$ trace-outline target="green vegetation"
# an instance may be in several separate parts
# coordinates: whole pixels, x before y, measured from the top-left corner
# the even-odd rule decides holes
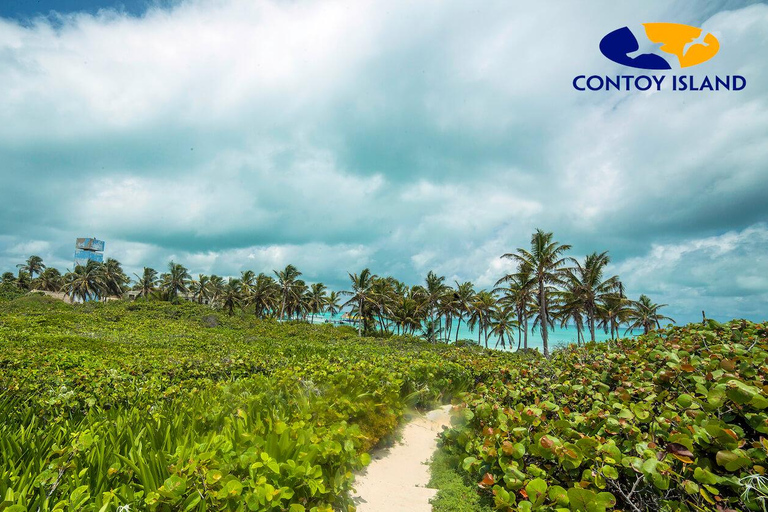
[[[557,351],[548,359],[493,361],[474,390],[463,396],[455,427],[442,435],[442,448],[462,460],[461,466],[498,510],[561,510],[565,511],[644,510],[766,510],[768,504],[766,471],[768,452],[768,325],[737,320],[723,325],[711,320],[705,324],[671,328],[611,344],[599,343]]]
[[[347,498],[354,471],[368,462],[367,451],[382,438],[391,434],[407,407],[423,407],[446,400],[475,384],[475,369],[512,355],[419,342],[413,339],[391,338],[385,341],[359,337],[352,328],[257,320],[251,315],[224,315],[194,303],[127,301],[73,305],[34,295],[0,304],[0,510],[7,512],[61,510],[233,510],[310,511],[353,510]]]
[[[428,486],[439,490],[436,495],[431,501],[433,512],[492,512],[492,500],[486,499],[487,503],[481,503],[481,497],[477,491],[477,485],[466,473],[461,470],[462,459],[443,450],[438,450],[433,458],[431,465],[431,478]]]
[[[40,256],[32,256],[18,267],[18,277],[8,271],[1,277],[0,298],[13,298],[19,290],[61,291],[77,301],[129,297],[133,299],[177,302],[192,301],[233,314],[239,309],[260,318],[313,321],[315,316],[326,312],[335,315],[346,309],[346,321],[356,324],[358,336],[418,335],[431,342],[457,342],[462,323],[477,334],[477,342],[488,348],[490,339],[503,348],[514,347],[528,349],[529,324],[541,333],[544,356],[549,354],[549,333],[558,326],[575,325],[579,345],[585,340],[585,330],[594,342],[596,330],[601,328],[615,340],[620,336],[620,328],[649,330],[660,327],[660,322],[670,319],[659,312],[662,307],[643,295],[638,301],[628,300],[618,276],[604,277],[610,258],[607,252],[588,254],[582,261],[566,255],[571,246],[554,241],[554,234],[537,230],[531,237],[530,249],[521,248],[500,257],[515,262],[514,271],[500,278],[492,290],[476,290],[472,282],[449,284],[443,277],[429,271],[423,284],[409,286],[391,276],[378,276],[367,268],[358,273],[348,273],[350,290],[329,291],[323,283],[306,283],[294,264],[268,274],[244,269],[238,278],[199,274],[195,279],[182,264],[170,261],[164,274],[146,266],[132,282],[116,259],[109,258],[103,264],[91,261],[63,274],[54,268],[47,268]]]

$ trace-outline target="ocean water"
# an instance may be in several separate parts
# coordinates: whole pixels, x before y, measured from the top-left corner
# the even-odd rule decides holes
[[[558,327],[554,330],[548,330],[548,337],[550,349],[560,346],[566,346],[577,341],[577,329],[571,325],[564,328]],[[542,351],[543,345],[540,330],[529,330],[528,337],[528,347]],[[472,340],[476,343],[478,339],[477,329],[471,330],[463,321],[459,330],[459,340],[466,339]],[[330,322],[337,323],[342,320],[342,315],[337,315],[332,318],[329,314],[315,315],[314,320],[315,324]],[[596,341],[607,341],[611,336],[598,328],[595,334]],[[631,337],[642,333],[641,330],[630,331],[625,335],[626,328],[620,328],[620,337]],[[502,348],[497,346],[498,338],[489,334],[488,343],[488,348]],[[516,350],[518,345],[517,332],[516,330],[511,348],[508,344],[511,342],[507,339],[507,350]],[[456,339],[456,320],[454,320],[451,336],[451,343]],[[589,331],[585,331],[584,336],[586,340],[590,339]],[[481,334],[481,344],[485,346],[485,338]],[[348,325],[357,326],[353,323],[344,323]]]

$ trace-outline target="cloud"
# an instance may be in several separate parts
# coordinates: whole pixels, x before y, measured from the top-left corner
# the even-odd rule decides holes
[[[108,10],[35,19],[24,23],[0,18],[0,202],[0,268],[13,268],[25,243],[58,267],[70,266],[75,236],[106,238],[108,255],[119,257],[132,272],[147,264],[161,269],[171,257],[197,271],[233,275],[247,267],[266,272],[292,262],[312,278],[343,286],[347,273],[365,266],[416,283],[432,268],[453,280],[471,279],[488,288],[509,266],[498,256],[526,244],[534,228],[552,230],[578,254],[609,249],[624,279],[643,291],[668,294],[665,263],[649,266],[656,247],[675,247],[760,228],[768,217],[768,86],[763,56],[768,50],[768,5],[745,2],[646,2],[636,5],[605,2],[515,5],[507,2],[292,2],[237,0],[189,0],[164,8],[152,7],[140,16]],[[721,41],[720,54],[690,72],[695,75],[743,74],[749,83],[743,92],[582,93],[571,88],[576,74],[616,75],[628,73],[596,51],[600,37],[612,29],[651,20],[673,20],[705,27]],[[672,312],[691,317],[699,306],[733,311],[736,316],[758,310],[738,298],[750,295],[764,311],[763,280],[738,277],[728,258],[767,245],[737,237],[732,252],[685,252],[682,259],[705,253],[696,263],[716,278],[679,281],[690,297],[668,295]]]

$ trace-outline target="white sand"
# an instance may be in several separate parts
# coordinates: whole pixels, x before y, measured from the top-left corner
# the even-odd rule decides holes
[[[404,426],[401,441],[393,447],[372,452],[372,462],[363,473],[357,475],[354,484],[357,492],[352,494],[358,512],[431,512],[432,508],[428,501],[435,495],[438,490],[425,488],[431,478],[428,463],[437,447],[437,434],[442,431],[442,425],[450,426],[450,404],[413,419]]]

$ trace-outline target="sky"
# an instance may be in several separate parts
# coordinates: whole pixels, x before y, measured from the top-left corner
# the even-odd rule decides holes
[[[528,245],[535,228],[554,232],[556,240],[573,245],[572,256],[607,250],[613,259],[609,272],[620,275],[630,296],[648,295],[680,323],[701,318],[768,318],[768,91],[768,4],[756,2],[726,1],[561,2],[329,1],[190,0],[184,1],[0,0],[0,271],[11,270],[32,253],[63,270],[71,267],[75,237],[91,236],[106,240],[106,256],[118,258],[130,274],[148,265],[161,270],[173,259],[193,272],[235,276],[245,269],[268,272],[295,263],[309,282],[322,281],[339,290],[348,286],[347,274],[365,268],[415,284],[430,271],[487,288],[512,268],[500,255]],[[720,40],[720,53],[700,66],[665,73],[705,76],[742,74],[748,82],[743,91],[575,91],[571,82],[576,75],[648,74],[610,62],[598,51],[599,39],[612,30],[653,20],[700,26]]]

